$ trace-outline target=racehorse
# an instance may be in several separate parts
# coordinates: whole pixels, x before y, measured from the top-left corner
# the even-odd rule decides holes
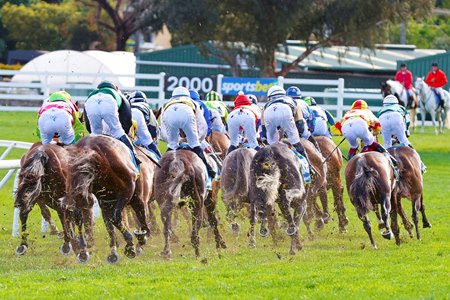
[[[202,224],[203,218],[203,209],[206,208],[209,223],[212,227],[215,235],[216,249],[226,248],[226,245],[222,238],[218,229],[218,222],[215,213],[215,202],[207,191],[206,186],[207,175],[205,166],[199,157],[193,151],[181,149],[183,150],[172,151],[166,152],[163,156],[160,161],[161,168],[157,169],[155,176],[155,192],[154,197],[159,205],[161,213],[161,217],[164,227],[164,233],[165,243],[164,250],[159,254],[165,258],[170,258],[172,253],[170,247],[170,238],[172,234],[172,224],[171,220],[173,211],[177,206],[181,208],[186,202],[191,209],[192,225],[191,242],[194,248],[196,257],[200,257],[199,242],[199,230]],[[190,200],[184,200],[189,196]]]
[[[233,233],[238,233],[240,230],[240,225],[235,221],[239,210],[250,205],[249,194],[250,165],[256,152],[254,149],[248,148],[240,148],[227,155],[223,163],[222,173],[220,183],[222,194],[222,199],[227,209],[227,215],[230,222],[231,229]]]
[[[62,253],[68,254],[71,248],[70,239],[65,229],[65,210],[61,204],[65,193],[66,181],[69,157],[68,153],[63,147],[52,144],[43,145],[39,142],[32,145],[30,149],[21,159],[21,168],[19,174],[19,181],[18,188],[16,192],[15,207],[20,208],[20,215],[22,235],[22,240],[20,245],[16,250],[16,254],[21,255],[26,253],[28,245],[27,239],[28,233],[26,232],[28,216],[33,206],[37,203],[40,207],[44,218],[51,226],[53,233],[57,233],[57,229],[52,219],[47,206],[57,211],[60,220],[63,227],[64,235],[64,243],[60,249]]]
[[[331,139],[323,136],[316,136],[315,138],[321,150],[322,155],[326,161],[327,167],[326,180],[327,178],[327,188],[322,187],[319,191],[319,194],[324,212],[324,213],[329,215],[328,206],[327,190],[331,189],[333,194],[334,202],[334,208],[338,215],[339,225],[340,232],[346,232],[345,226],[348,224],[348,219],[345,213],[345,208],[343,200],[343,190],[344,190],[340,172],[343,163],[342,158],[342,154],[340,150]]]
[[[348,161],[345,171],[345,175],[347,188],[351,202],[355,206],[357,214],[362,222],[374,249],[378,249],[372,236],[371,225],[368,215],[369,210],[374,210],[377,205],[381,204],[381,216],[387,230],[381,234],[385,239],[393,239],[392,231],[398,235],[397,213],[395,200],[391,202],[391,195],[393,194],[395,186],[394,173],[390,165],[389,159],[384,155],[378,152],[368,152],[358,154]],[[388,221],[391,212],[391,220],[392,232],[389,226]],[[398,237],[396,235],[396,242]]]
[[[261,220],[261,226],[259,230],[259,234],[264,237],[270,233],[267,223],[271,226],[270,230],[274,231],[275,204],[276,202],[288,224],[286,232],[291,238],[290,254],[295,254],[297,249],[301,249],[302,245],[298,235],[298,229],[301,221],[306,211],[306,195],[303,176],[300,171],[301,168],[299,160],[286,144],[282,143],[277,143],[260,149],[255,155],[251,164],[250,173],[250,181],[249,196],[251,205],[250,212],[250,245],[256,247],[255,230],[255,226],[258,215]]]
[[[430,114],[435,134],[442,133],[444,132],[444,126],[450,129],[450,119],[449,115],[450,105],[450,94],[448,91],[442,90],[445,95],[444,109],[437,104],[434,92],[432,90],[424,81],[422,78],[417,78],[415,82],[415,87],[418,92],[420,98],[421,108],[421,113],[422,127],[421,132],[424,133],[424,123],[427,111]],[[438,129],[436,126],[436,115],[438,122]]]
[[[419,102],[415,93],[411,93],[410,98],[407,97],[407,93],[405,88],[400,82],[393,80],[389,80],[381,83],[381,90],[383,98],[387,96],[392,94],[399,100],[399,104],[406,107],[408,109],[410,116],[411,127],[414,132],[416,128],[416,110],[419,106]]]
[[[225,134],[217,131],[212,131],[211,135],[206,138],[208,142],[221,159],[224,160],[227,153],[227,151],[230,145],[230,141],[229,137]]]
[[[425,210],[423,203],[423,178],[421,168],[421,160],[417,152],[412,148],[405,146],[401,146],[397,147],[392,147],[387,150],[396,158],[399,164],[398,168],[399,172],[399,180],[395,191],[393,194],[393,201],[398,202],[398,211],[403,221],[404,225],[412,238],[412,233],[411,231],[412,225],[407,218],[403,209],[401,202],[402,197],[410,199],[412,203],[412,215],[417,237],[420,241],[420,235],[418,223],[418,211],[422,212],[422,222],[424,228],[431,228],[431,225],[426,217]]]
[[[71,154],[72,161],[69,167],[69,175],[67,181],[65,204],[71,209],[77,209],[81,213],[86,232],[92,229],[93,220],[88,211],[92,209],[93,201],[92,192],[98,200],[106,228],[110,238],[111,253],[106,260],[111,263],[117,263],[119,258],[117,252],[118,242],[114,230],[114,226],[122,233],[126,242],[125,255],[130,258],[134,258],[146,241],[146,236],[151,234],[147,224],[148,201],[152,187],[152,162],[139,151],[138,156],[142,162],[139,173],[133,162],[128,149],[123,143],[111,137],[102,135],[92,135],[82,139],[76,144],[68,149]],[[141,228],[135,232],[139,245],[138,252],[134,247],[132,235],[122,220],[122,212],[124,208],[128,204],[133,208]],[[76,257],[81,262],[87,262],[89,255],[86,249],[86,243],[82,234],[79,238],[80,249]],[[79,243],[74,239],[74,243]]]

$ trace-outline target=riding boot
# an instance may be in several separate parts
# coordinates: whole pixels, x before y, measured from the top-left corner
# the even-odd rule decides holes
[[[442,107],[440,108],[444,109],[444,101],[441,96],[440,98],[438,107]]]
[[[350,159],[354,157],[356,154],[357,148],[350,148],[348,153],[347,160],[350,161]]]
[[[384,147],[380,144],[376,142],[373,143],[376,143],[375,148],[375,150],[381,153],[387,153],[394,166],[394,167],[398,167],[398,162]]]
[[[200,146],[197,146],[192,149],[193,152],[196,153],[206,166],[208,175],[212,178],[214,178],[216,174],[216,172],[215,172],[207,161],[206,157]]]
[[[308,137],[308,141],[310,141],[315,147],[319,152],[320,153],[322,153],[318,143],[317,142],[313,135],[311,134],[309,138]]]
[[[307,161],[309,165],[311,173],[319,174],[318,173],[317,171],[311,163],[302,144],[299,142],[293,145],[297,152],[299,152]]]
[[[162,156],[158,148],[155,143],[151,142],[153,143],[150,143],[147,147],[148,149],[152,151],[156,154],[157,154],[157,155],[160,159]]]
[[[228,149],[227,154],[228,155],[233,151],[237,149],[237,147],[233,145],[230,145]]]
[[[137,165],[140,165],[142,163],[139,158],[138,158],[134,148],[131,141],[130,140],[127,135],[124,134],[118,139],[122,142],[131,150],[135,159]]]

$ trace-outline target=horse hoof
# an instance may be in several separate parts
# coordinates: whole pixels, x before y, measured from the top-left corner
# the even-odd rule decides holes
[[[228,249],[227,248],[225,241],[221,240],[219,244],[219,247],[216,248]]]
[[[117,264],[119,260],[119,255],[116,253],[112,253],[108,256],[107,257],[107,262],[111,264]]]
[[[58,239],[63,239],[64,237],[64,233],[60,232],[59,231],[56,235]]]
[[[61,245],[60,249],[60,253],[64,255],[67,255],[71,253],[73,249],[72,248],[71,244],[69,243],[70,244],[65,244]]]
[[[324,221],[322,218],[320,219],[318,219],[315,223],[315,228],[317,231],[321,231],[324,227],[325,222]]]
[[[268,228],[260,228],[259,231],[258,230],[260,236],[262,237],[266,237],[268,236],[270,232]]]
[[[289,253],[291,255],[296,255],[296,251],[291,249]]]
[[[164,251],[160,252],[159,256],[166,259],[171,259],[172,253],[169,249],[168,251]]]
[[[429,223],[424,223],[423,226],[423,228],[432,228],[432,225]]]
[[[88,252],[82,252],[77,255],[77,257],[78,261],[83,264],[88,262],[90,258],[90,256]]]
[[[297,233],[297,227],[288,227],[285,231],[287,235],[291,236]]]
[[[17,247],[15,253],[20,256],[25,254],[27,250],[27,246],[25,245],[21,245]]]
[[[324,216],[322,218],[324,224],[328,224],[331,220],[331,218],[329,214],[328,213],[324,213]]]
[[[346,228],[344,227],[339,227],[339,232],[342,233],[347,233],[348,232]]]
[[[133,247],[135,246],[125,247],[125,252],[124,252],[127,257],[131,259],[136,257],[137,253],[136,254],[136,249]]]
[[[375,245],[373,245],[373,250],[378,250],[378,247]]]
[[[138,246],[137,248],[136,246],[136,255],[138,256],[142,254],[143,252],[143,248]]]
[[[381,233],[382,237],[386,239],[391,240],[394,236],[392,232],[393,231],[388,230],[390,231],[385,231]]]
[[[385,224],[383,223],[379,223],[378,225],[378,229],[382,229],[386,228]]]
[[[234,223],[230,225],[230,226],[232,233],[236,235],[240,233],[241,227],[239,223]]]
[[[145,230],[134,230],[134,235],[137,236],[146,235],[147,233],[147,231]]]

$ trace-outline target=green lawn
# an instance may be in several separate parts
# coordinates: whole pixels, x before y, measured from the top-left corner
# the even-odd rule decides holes
[[[299,229],[304,239],[304,249],[295,256],[288,255],[289,241],[288,237],[277,247],[273,247],[270,238],[263,239],[257,236],[257,249],[250,249],[247,245],[248,239],[245,233],[248,228],[248,221],[242,219],[243,233],[238,236],[231,235],[226,223],[221,226],[229,249],[217,254],[213,241],[208,239],[206,230],[202,230],[201,241],[202,259],[195,259],[184,220],[177,232],[182,241],[173,245],[173,259],[167,262],[157,255],[162,250],[163,240],[161,236],[150,240],[142,256],[131,260],[122,255],[123,245],[120,250],[121,257],[118,265],[109,265],[105,259],[109,251],[107,245],[108,241],[103,223],[99,218],[96,223],[96,242],[91,259],[86,265],[80,265],[73,255],[66,257],[61,255],[58,250],[61,240],[40,232],[40,211],[35,208],[31,214],[29,235],[30,247],[25,257],[17,257],[13,251],[21,239],[11,237],[12,214],[13,210],[12,181],[0,191],[0,299],[39,298],[89,299],[94,298],[158,298],[181,299],[191,298],[254,299],[278,298],[285,299],[444,299],[450,298],[450,174],[450,131],[436,137],[429,128],[425,134],[413,134],[411,140],[421,155],[428,168],[425,178],[425,203],[429,219],[434,227],[422,230],[422,241],[410,239],[402,227],[401,236],[403,243],[399,248],[394,241],[387,241],[375,230],[375,238],[380,250],[372,250],[367,236],[351,205],[345,191],[345,202],[350,221],[347,234],[339,234],[335,213],[331,223],[312,240],[306,239],[304,226]],[[0,139],[34,141],[35,113],[0,113]],[[7,158],[19,158],[22,151],[16,151]],[[404,200],[406,208],[410,216],[410,204]],[[223,221],[223,203],[219,207]],[[347,150],[343,143],[342,150]]]

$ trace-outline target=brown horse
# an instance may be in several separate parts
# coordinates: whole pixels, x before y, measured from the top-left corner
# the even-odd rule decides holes
[[[218,229],[218,222],[215,213],[215,208],[216,204],[208,193],[206,187],[206,181],[207,175],[205,166],[199,157],[193,152],[189,150],[167,151],[163,156],[160,161],[161,168],[156,170],[155,179],[155,192],[154,197],[158,202],[161,212],[161,217],[164,227],[165,244],[164,249],[161,253],[161,257],[170,258],[172,254],[169,243],[172,232],[171,223],[172,213],[175,208],[184,206],[187,203],[191,210],[192,225],[191,242],[194,248],[196,257],[200,257],[199,242],[199,230],[202,224],[203,217],[203,209],[206,208],[209,223],[212,227],[214,232],[217,249],[227,248]]]
[[[230,141],[229,137],[225,134],[217,131],[212,131],[211,135],[207,137],[207,142],[211,145],[213,149],[218,155],[222,160],[224,160],[227,153],[227,151],[230,145]]]
[[[331,189],[333,194],[334,202],[334,208],[338,215],[339,225],[340,232],[346,232],[345,226],[348,224],[348,219],[345,213],[345,208],[343,200],[343,191],[344,189],[340,172],[343,164],[341,151],[334,143],[331,139],[323,136],[316,136],[315,138],[320,148],[327,165],[327,172],[326,176],[327,180],[327,187],[320,188],[319,192],[324,214],[329,216],[327,190]],[[325,223],[327,220],[325,217]]]
[[[249,194],[250,166],[256,152],[254,149],[246,148],[240,148],[227,155],[223,163],[222,173],[220,183],[222,194],[222,199],[227,208],[227,216],[231,224],[230,224],[232,232],[236,234],[240,231],[240,225],[236,221],[237,214],[239,210],[250,205]]]
[[[255,247],[256,243],[255,234],[255,226],[258,215],[262,221],[259,234],[264,237],[269,234],[268,222],[273,235],[275,228],[275,223],[273,220],[275,216],[275,204],[276,202],[288,225],[286,232],[291,238],[290,254],[295,254],[296,250],[303,248],[298,235],[298,228],[303,216],[306,211],[306,196],[303,177],[300,171],[300,163],[297,157],[289,148],[285,143],[277,143],[260,149],[255,155],[251,164],[250,173],[250,181],[249,196],[251,205],[250,214],[250,245]]]
[[[397,160],[399,164],[398,168],[399,172],[399,180],[392,200],[397,202],[398,211],[403,221],[404,225],[412,238],[412,225],[406,216],[401,203],[401,197],[411,199],[412,205],[412,217],[416,231],[417,239],[421,239],[418,224],[418,210],[422,213],[423,228],[430,228],[431,226],[426,216],[423,201],[423,178],[421,168],[421,160],[417,152],[412,148],[405,146],[401,146],[399,147],[393,147],[388,150]]]
[[[127,147],[119,141],[109,136],[91,136],[82,139],[69,150],[73,159],[70,165],[66,193],[66,205],[71,209],[80,210],[86,232],[92,231],[93,223],[92,216],[89,212],[92,208],[94,202],[91,192],[98,199],[105,225],[110,238],[111,253],[106,260],[111,263],[117,263],[119,257],[117,253],[118,242],[114,230],[114,226],[122,233],[126,242],[125,255],[130,258],[134,258],[146,241],[146,237],[150,232],[147,223],[147,205],[152,181],[151,174],[152,162],[138,151],[138,155],[142,162],[139,174],[133,163]],[[137,253],[133,243],[133,236],[125,225],[122,218],[122,211],[128,203],[134,209],[141,229],[134,231],[139,243],[139,248]],[[85,243],[84,236],[80,235],[80,248],[77,257],[80,262],[87,262],[89,255],[85,247],[90,245]]]
[[[379,204],[381,205],[381,216],[386,226],[386,231],[381,234],[385,239],[392,239],[393,235],[388,223],[389,214],[391,213],[391,225],[395,235],[398,231],[396,203],[391,201],[391,195],[393,194],[395,186],[394,173],[390,165],[389,159],[384,155],[378,152],[361,153],[353,157],[348,163],[345,170],[346,184],[350,200],[355,207],[358,216],[361,220],[368,235],[374,249],[377,249],[371,230],[371,224],[367,214]],[[391,203],[392,205],[392,214],[391,211]]]
[[[61,204],[65,194],[66,181],[69,156],[67,151],[62,147],[53,144],[43,145],[39,142],[34,144],[26,154],[21,158],[21,168],[19,174],[19,181],[18,188],[16,193],[15,206],[20,209],[20,218],[22,225],[22,239],[21,244],[16,250],[17,255],[22,255],[26,252],[28,245],[27,239],[28,233],[26,232],[28,215],[34,205],[37,203],[40,207],[45,220],[51,225],[53,232],[57,232],[56,226],[51,218],[50,212],[47,206],[57,211],[60,220],[64,230],[65,226],[64,216],[65,212]],[[65,242],[60,249],[62,253],[68,254],[71,248],[69,236],[64,235]]]

